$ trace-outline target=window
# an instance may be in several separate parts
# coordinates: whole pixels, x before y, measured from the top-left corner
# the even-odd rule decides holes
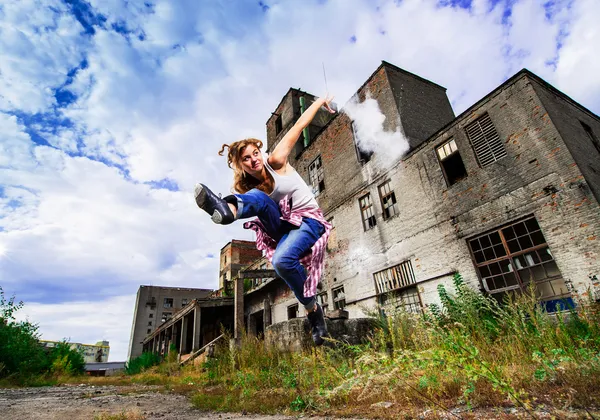
[[[386,220],[398,214],[398,208],[395,193],[390,186],[390,180],[379,186],[379,193],[381,201],[383,212],[383,218]]]
[[[147,334],[150,334],[151,333],[151,329],[147,329]]]
[[[288,315],[288,319],[293,319],[298,317],[298,304],[296,304],[289,306],[287,309]]]
[[[173,298],[164,298],[163,303],[163,307],[166,308],[172,308],[173,306]]]
[[[320,293],[317,295],[317,299],[319,304],[322,308],[324,313],[326,313],[326,310],[328,306],[328,293],[326,292],[322,292],[324,293]]]
[[[325,188],[324,177],[324,173],[320,154],[309,166],[309,180],[312,187],[313,194],[317,197]]]
[[[507,154],[503,144],[488,114],[487,113],[478,119],[464,128],[471,143],[480,166],[484,167],[506,156]]]
[[[372,202],[369,194],[367,194],[358,200],[360,205],[362,219],[363,223],[363,227],[365,231],[369,230],[376,226],[376,219],[374,213]]]
[[[415,283],[415,276],[410,259],[401,263],[373,274],[376,287],[376,293],[379,294],[406,287]]]
[[[520,292],[528,290],[533,281],[537,296],[549,312],[557,310],[562,301],[563,308],[565,300],[573,306],[573,301],[537,221],[535,217],[530,217],[524,220],[501,228],[495,231],[468,240],[475,264],[479,273],[484,289],[500,301],[508,291],[515,291]]]
[[[580,121],[581,124],[586,133],[592,142],[592,143],[598,152],[600,152],[600,141],[593,131],[592,131],[591,127],[584,123],[584,122]]]
[[[467,173],[454,139],[451,139],[437,148],[436,151],[441,167],[448,186],[450,186],[467,177]]]
[[[148,326],[152,326],[152,321],[149,321],[148,324]]]
[[[354,121],[350,124],[352,125],[352,130],[354,138],[355,146],[356,151],[358,160],[361,165],[363,165],[370,161],[371,158],[374,152],[372,151],[366,151],[362,149],[359,147],[360,141],[358,136],[357,133]]]
[[[332,290],[334,307],[335,310],[341,310],[345,308],[346,304],[344,288],[343,286],[337,288]]]
[[[149,318],[153,318],[153,313],[150,313],[149,316]]]
[[[182,307],[186,306],[188,303],[188,299],[186,298],[182,298]]]
[[[164,322],[162,323],[169,321],[172,317],[172,313],[170,312],[162,312],[161,322]]]
[[[384,305],[394,311],[399,311],[415,313],[421,312],[422,306],[419,294],[417,287],[410,287],[405,289],[393,291],[382,295],[379,298],[380,305]]]
[[[275,126],[275,133],[276,135],[280,133],[282,130],[282,119],[281,115],[277,115],[276,113]]]

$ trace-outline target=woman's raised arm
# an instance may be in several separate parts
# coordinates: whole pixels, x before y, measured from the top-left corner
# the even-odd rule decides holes
[[[285,135],[275,148],[268,158],[268,163],[276,170],[283,168],[287,163],[288,157],[301,134],[304,128],[308,126],[315,116],[317,112],[322,106],[331,113],[336,113],[333,109],[330,108],[330,104],[333,98],[328,95],[324,98],[317,98],[305,111],[298,119],[294,125]]]

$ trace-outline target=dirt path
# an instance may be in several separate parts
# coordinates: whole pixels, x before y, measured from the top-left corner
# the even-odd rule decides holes
[[[69,386],[34,388],[0,389],[0,419],[5,420],[28,420],[49,419],[66,420],[93,419],[103,413],[112,414],[128,413],[130,419],[193,420],[216,419],[254,419],[287,420],[293,417],[279,416],[260,416],[224,413],[208,413],[193,409],[187,397],[173,393],[159,392],[165,388],[161,386],[108,386],[74,385]]]

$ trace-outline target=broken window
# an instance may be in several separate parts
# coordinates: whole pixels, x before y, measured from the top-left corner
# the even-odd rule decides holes
[[[489,116],[486,112],[485,114],[464,128],[471,143],[480,166],[484,167],[506,156],[507,152]]]
[[[326,313],[326,310],[328,306],[328,292],[318,293],[317,298],[318,302],[322,308],[324,313]]]
[[[153,318],[153,313],[150,313],[149,316],[149,318]]]
[[[472,239],[468,240],[469,246],[483,286],[485,291],[501,301],[506,293],[511,291],[520,292],[528,291],[533,283],[538,298],[550,313],[574,304],[569,291],[543,235],[535,216],[526,219]]]
[[[359,203],[361,211],[361,215],[363,223],[364,230],[366,231],[371,229],[376,226],[376,218],[374,212],[373,206],[369,192],[366,195],[359,199]]]
[[[592,143],[598,152],[600,152],[600,141],[593,131],[592,131],[591,127],[584,123],[584,122],[580,121],[581,124],[584,130],[592,142]]]
[[[182,298],[182,307],[186,306],[188,303],[188,299],[186,298]]]
[[[151,333],[151,329],[147,329],[147,334],[150,334]]]
[[[368,162],[369,162],[374,152],[372,151],[365,151],[359,147],[360,141],[359,137],[358,137],[354,121],[351,124],[354,140],[358,161],[362,166]]]
[[[148,324],[148,326],[152,326],[152,321],[149,321]]]
[[[437,148],[436,151],[442,170],[448,186],[450,186],[467,177],[467,173],[454,139],[451,139]]]
[[[324,176],[324,172],[322,162],[320,154],[309,166],[309,180],[312,187],[313,194],[317,197],[325,189]]]
[[[173,306],[173,298],[164,298],[163,303],[163,307],[166,308],[172,308]]]
[[[171,319],[172,317],[172,313],[170,312],[162,312],[161,322],[163,322],[163,323]]]
[[[386,220],[398,214],[398,208],[395,193],[391,188],[390,183],[390,179],[383,184],[379,186],[379,193],[381,201],[383,212],[383,218]]]
[[[282,119],[281,115],[274,114],[276,115],[275,124],[275,133],[276,135],[280,133],[282,130]]]
[[[373,274],[376,287],[376,293],[379,294],[406,287],[415,283],[415,276],[410,259],[401,263]]]
[[[417,287],[411,287],[400,290],[392,291],[379,296],[379,303],[387,309],[390,309],[395,312],[400,311],[414,313],[420,313],[422,309],[422,305],[419,293]]]
[[[344,288],[343,286],[337,288],[332,290],[334,307],[335,310],[341,310],[345,308],[346,304]]]
[[[288,306],[287,310],[288,314],[288,319],[293,319],[298,317],[298,304],[293,304],[295,305]]]

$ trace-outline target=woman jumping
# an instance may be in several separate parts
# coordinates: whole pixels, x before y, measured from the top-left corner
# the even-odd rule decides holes
[[[202,183],[195,186],[195,197],[197,205],[209,214],[214,222],[220,224],[229,224],[238,219],[258,218],[244,224],[245,228],[253,229],[257,234],[256,247],[264,252],[279,277],[283,279],[306,310],[312,330],[312,338],[316,345],[321,345],[328,334],[323,312],[316,299],[317,286],[322,274],[325,249],[331,226],[325,219],[310,188],[288,162],[289,155],[300,136],[322,106],[330,113],[335,113],[329,106],[333,98],[318,98],[301,116],[268,156],[261,153],[262,141],[251,138],[224,145],[218,155],[222,156],[226,146],[228,150],[228,166],[234,170],[234,190],[238,193],[221,198]]]

